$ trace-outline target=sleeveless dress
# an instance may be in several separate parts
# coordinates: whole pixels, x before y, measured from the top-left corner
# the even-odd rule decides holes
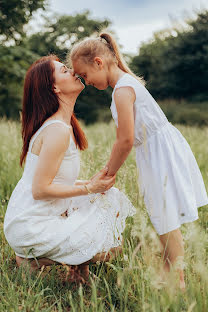
[[[118,117],[114,97],[115,90],[120,87],[132,87],[135,93],[136,97],[134,104],[134,145],[136,149],[136,162],[138,170],[138,181],[140,193],[144,200],[150,219],[158,234],[162,235],[180,227],[184,223],[193,221],[198,219],[198,207],[208,204],[208,198],[203,179],[195,158],[189,145],[178,129],[170,123],[161,109],[145,87],[135,78],[131,74],[126,73],[117,81],[112,94],[111,110],[113,118],[118,128]]]
[[[103,195],[99,194],[91,194],[83,196],[59,199],[45,200],[35,200],[32,195],[32,182],[38,159],[38,155],[31,153],[33,143],[42,130],[46,127],[54,123],[61,123],[68,127],[71,127],[59,120],[47,120],[36,132],[31,139],[30,142],[23,174],[12,193],[9,200],[4,220],[4,229],[5,237],[17,256],[25,258],[44,257],[62,263],[77,265],[89,260],[98,253],[120,245],[122,240],[122,233],[125,227],[125,220],[127,216],[131,216],[135,213],[135,209],[127,197],[116,188],[112,188]],[[79,152],[72,138],[71,138],[60,167],[52,183],[58,184],[73,185],[79,174],[80,164]],[[68,217],[61,216],[66,210],[68,213]]]

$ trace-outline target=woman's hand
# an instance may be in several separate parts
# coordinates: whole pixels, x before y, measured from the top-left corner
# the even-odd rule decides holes
[[[90,180],[76,180],[74,184],[75,185],[86,185],[90,183]]]
[[[90,182],[88,185],[88,189],[93,193],[102,193],[106,191],[112,187],[115,183],[116,175],[107,177],[106,175],[109,169],[106,167],[103,169],[91,178]]]

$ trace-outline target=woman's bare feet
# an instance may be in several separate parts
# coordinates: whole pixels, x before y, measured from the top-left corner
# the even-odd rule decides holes
[[[113,259],[119,254],[122,252],[122,246],[117,247],[113,248],[108,252],[105,252],[99,253],[96,255],[90,260],[82,264],[78,265],[67,265],[63,263],[56,262],[50,259],[46,258],[33,259],[24,258],[17,256],[16,257],[16,262],[18,266],[18,267],[23,266],[29,266],[29,269],[30,273],[31,273],[40,269],[44,266],[49,266],[54,264],[57,265],[61,265],[66,266],[67,270],[65,281],[73,282],[78,283],[87,283],[89,280],[89,264],[92,263],[101,262],[105,262],[109,261]]]
[[[29,264],[30,272],[30,273],[34,271],[40,270],[39,269],[43,266],[48,266],[54,264],[58,265],[59,263],[49,259],[45,258],[41,258],[36,260],[37,259],[31,258],[33,259],[24,258],[17,256],[16,257],[16,262],[19,268],[22,264],[22,266],[28,266]]]
[[[111,248],[110,251],[106,252],[102,252],[95,255],[89,262],[90,263],[103,262],[107,262],[111,260],[112,260],[122,253],[122,246],[118,246],[118,247]]]

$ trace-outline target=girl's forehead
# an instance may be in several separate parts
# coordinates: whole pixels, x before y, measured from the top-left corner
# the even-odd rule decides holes
[[[76,60],[78,61],[73,62],[72,65],[75,72],[79,74],[88,69],[86,68],[88,67],[87,64],[86,64],[82,61]]]

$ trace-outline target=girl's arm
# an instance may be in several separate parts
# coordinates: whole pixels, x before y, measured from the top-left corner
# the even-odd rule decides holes
[[[133,107],[136,97],[134,90],[130,87],[122,87],[115,90],[114,99],[116,105],[118,117],[118,121],[117,136],[115,143],[114,143],[110,158],[107,164],[108,170],[107,176],[111,176],[116,174],[119,169],[126,159],[132,148],[134,140],[134,114]]]
[[[65,126],[61,125],[56,126],[50,125],[44,130],[43,141],[36,168],[33,179],[32,190],[33,198],[36,200],[49,199],[60,198],[64,198],[77,196],[89,194],[84,185],[76,186],[71,186],[62,184],[58,184],[52,183],[54,178],[57,173],[69,144],[70,136],[70,132]],[[107,170],[103,170],[100,174],[88,184],[88,188],[91,192],[96,193],[103,192],[113,186],[115,181],[115,177],[104,180],[103,178],[106,174]]]

